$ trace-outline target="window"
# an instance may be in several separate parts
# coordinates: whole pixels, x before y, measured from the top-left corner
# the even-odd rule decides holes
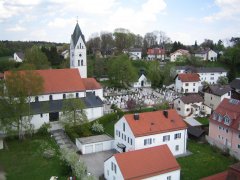
[[[238,144],[238,149],[240,149],[240,144]]]
[[[224,124],[229,125],[230,125],[230,118],[227,116],[225,116],[224,119]]]
[[[66,94],[63,94],[63,99],[66,99]]]
[[[126,142],[126,135],[124,135],[124,139]]]
[[[163,136],[163,142],[169,141],[170,139],[170,135],[165,135],[167,136]]]
[[[195,86],[195,83],[193,83],[193,86]]]
[[[81,66],[83,66],[83,60],[81,60]]]
[[[53,99],[52,95],[49,95],[49,100],[52,100]]]
[[[228,133],[228,129],[226,127],[226,133]]]
[[[214,80],[214,77],[211,77],[210,80]]]
[[[116,163],[115,165],[112,161],[111,164],[111,170],[115,172],[115,174],[117,170],[116,165]]]
[[[189,83],[185,83],[185,86],[189,86]]]
[[[231,94],[230,90],[228,93],[228,96],[232,95]]]
[[[116,135],[118,135],[118,130],[116,130]]]
[[[148,145],[152,144],[152,139],[150,138],[148,139],[144,139],[144,145]]]
[[[213,115],[213,120],[216,120],[217,118],[217,113],[214,112]]]
[[[188,89],[185,89],[185,93],[189,92],[188,91]]]
[[[189,107],[188,109],[187,107],[186,111],[190,111]]]
[[[123,123],[123,130],[125,133],[125,123]]]
[[[130,141],[131,139],[130,143],[131,142],[130,144],[132,145],[133,143],[131,138]]]
[[[223,118],[223,116],[221,115],[218,116],[218,121],[221,122]]]
[[[78,66],[80,66],[80,60],[78,60]]]
[[[122,139],[124,139],[124,134],[122,132]]]
[[[129,142],[129,136],[128,138],[128,144]]]
[[[177,102],[180,104],[180,101]]]
[[[178,107],[177,110],[180,111],[182,109]]]
[[[221,128],[223,127],[219,126],[219,130],[223,129]]]
[[[181,137],[181,133],[178,133],[174,135],[174,139],[180,139]]]
[[[81,47],[81,42],[80,44],[80,49]]]
[[[171,176],[167,176],[167,180],[171,180]]]
[[[175,151],[179,151],[179,145],[176,145],[175,147]]]
[[[76,93],[76,98],[80,97],[79,96],[79,93]]]
[[[35,102],[38,102],[39,100],[38,96],[35,97]]]
[[[83,55],[79,54],[79,58],[80,57]]]
[[[193,92],[195,92],[195,88],[193,88]]]

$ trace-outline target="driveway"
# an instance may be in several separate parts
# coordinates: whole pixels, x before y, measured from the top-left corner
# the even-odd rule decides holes
[[[80,159],[81,157],[85,163],[87,167],[88,171],[89,172],[98,179],[99,177],[100,176],[104,174],[104,161],[110,157],[117,152],[114,150],[110,150],[108,151],[98,152],[96,153],[80,155]]]

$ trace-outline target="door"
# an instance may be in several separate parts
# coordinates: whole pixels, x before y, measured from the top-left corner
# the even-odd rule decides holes
[[[142,79],[141,83],[141,87],[145,86],[144,85],[144,81]]]
[[[101,144],[96,144],[95,147],[95,152],[98,152],[103,151],[103,143],[99,143]]]
[[[85,148],[85,154],[93,153],[93,145],[86,145]]]
[[[51,112],[53,113],[49,113],[49,121],[52,122],[60,120],[59,119],[59,112]]]

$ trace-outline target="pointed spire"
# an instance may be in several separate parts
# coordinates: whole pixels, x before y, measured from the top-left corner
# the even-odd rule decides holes
[[[79,26],[78,21],[77,19],[77,24],[76,25],[73,33],[71,37],[73,41],[74,47],[75,47],[77,43],[79,38],[81,37],[82,38],[84,43],[85,43],[85,38],[81,31],[80,27]]]

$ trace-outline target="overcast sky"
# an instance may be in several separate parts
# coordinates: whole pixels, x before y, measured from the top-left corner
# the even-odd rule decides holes
[[[93,34],[102,31],[108,31],[113,32],[115,28],[125,28],[136,34],[146,35],[145,33],[157,30],[164,31],[170,37],[172,41],[180,41],[185,44],[193,44],[196,39],[200,44],[206,38],[214,40],[230,38],[233,36],[240,36],[240,0],[0,0],[0,40],[39,40],[59,42],[68,42],[76,24],[77,17],[81,29],[87,40]]]

